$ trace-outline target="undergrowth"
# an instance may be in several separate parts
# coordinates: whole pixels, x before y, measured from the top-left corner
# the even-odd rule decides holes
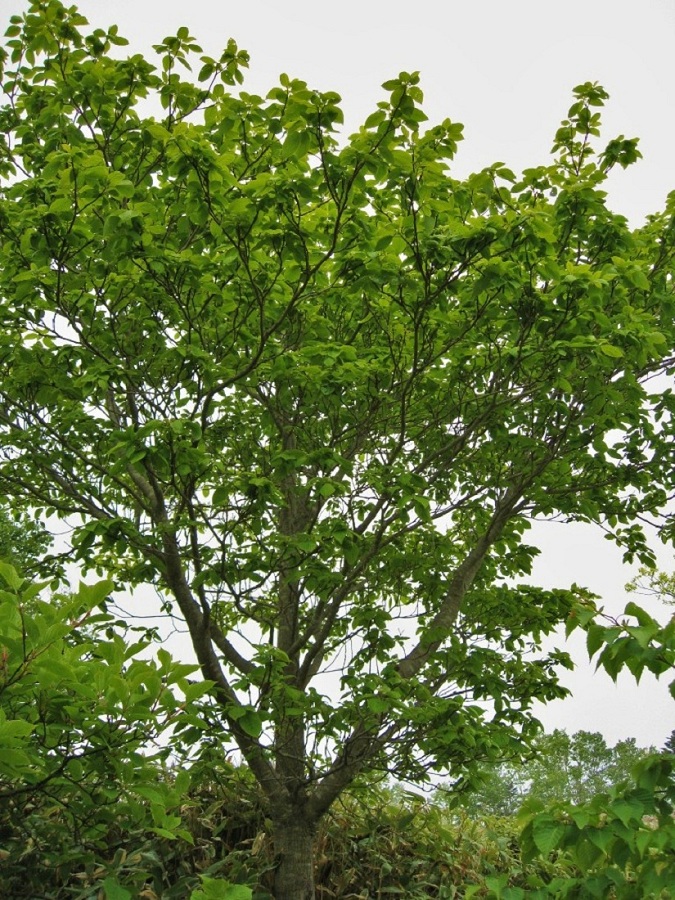
[[[79,842],[68,821],[67,804],[51,805],[45,797],[29,808],[0,811],[0,896],[21,900],[106,900],[130,897],[151,900],[184,900],[199,886],[201,875],[250,886],[255,900],[268,899],[275,862],[268,824],[258,791],[244,769],[230,766],[221,772],[204,771],[176,812],[189,839],[169,840],[150,831],[135,831],[120,817],[95,841]],[[497,818],[479,823],[406,793],[381,787],[344,796],[325,819],[317,836],[316,870],[317,900],[361,900],[390,896],[412,898],[485,898],[501,896],[505,889],[536,887],[560,872],[553,864],[522,865],[519,856],[516,821]],[[114,893],[113,883],[123,887],[124,893]]]

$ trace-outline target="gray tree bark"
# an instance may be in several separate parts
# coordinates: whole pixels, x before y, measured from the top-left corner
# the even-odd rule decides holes
[[[315,900],[314,868],[313,864],[315,828],[291,814],[278,821],[273,821],[273,842],[278,864],[275,875],[274,888],[274,900]]]

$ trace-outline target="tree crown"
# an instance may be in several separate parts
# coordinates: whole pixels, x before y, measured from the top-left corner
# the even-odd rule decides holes
[[[592,82],[581,85],[554,142],[552,161],[517,176],[499,162],[460,181],[451,172],[462,126],[449,120],[425,129],[417,73],[404,73],[384,84],[385,97],[357,133],[340,140],[340,98],[284,76],[265,98],[225,89],[240,82],[248,58],[231,40],[219,60],[202,56],[196,84],[184,77],[199,48],[186,28],[157,45],[159,67],[139,55],[117,59],[111,48],[123,43],[115,28],[84,33],[86,19],[55,0],[37,0],[11,23],[3,66],[0,215],[0,487],[14,501],[69,519],[76,558],[114,574],[119,585],[156,582],[186,624],[215,705],[275,808],[307,795],[311,815],[320,815],[344,786],[373,768],[420,777],[426,765],[469,766],[534,730],[531,701],[561,695],[554,670],[565,654],[525,655],[569,613],[576,593],[514,586],[537,552],[523,541],[532,518],[546,516],[601,523],[630,556],[651,559],[640,520],[661,514],[671,488],[672,393],[653,378],[672,369],[674,197],[640,229],[608,210],[602,186],[610,168],[637,160],[637,141],[621,137],[596,150],[605,91]],[[326,678],[337,669],[340,684],[329,697]]]

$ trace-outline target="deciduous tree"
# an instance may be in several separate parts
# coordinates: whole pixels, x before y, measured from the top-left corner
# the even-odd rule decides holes
[[[647,567],[641,567],[638,574],[626,587],[627,591],[634,592],[646,597],[655,598],[666,604],[675,605],[675,573],[668,573]]]
[[[0,559],[9,562],[22,572],[39,572],[45,575],[48,571],[52,578],[58,575],[59,567],[55,559],[47,556],[47,551],[52,544],[53,538],[43,523],[33,517],[19,511],[15,512],[8,508],[0,505]]]
[[[339,138],[340,98],[284,76],[265,98],[225,88],[239,84],[248,58],[231,40],[220,59],[205,57],[185,27],[155,47],[161,64],[119,54],[117,29],[87,31],[83,17],[55,0],[36,0],[8,28],[0,119],[0,490],[15,503],[64,517],[72,527],[72,552],[82,562],[111,572],[119,586],[154,583],[186,625],[212,701],[224,749],[234,740],[265,794],[279,858],[277,898],[312,898],[312,837],[318,821],[348,784],[384,773],[419,779],[430,765],[460,771],[515,746],[534,730],[529,705],[561,694],[554,668],[565,654],[527,653],[570,612],[575,592],[512,586],[536,553],[523,537],[537,515],[602,523],[628,554],[649,558],[640,517],[660,514],[672,485],[672,396],[654,376],[672,367],[674,199],[636,230],[606,206],[603,183],[610,170],[638,159],[636,140],[620,137],[595,149],[605,91],[596,84],[582,84],[554,140],[552,160],[517,177],[500,162],[460,181],[451,170],[462,127],[448,120],[427,129],[417,75],[404,73],[384,84],[385,96],[355,135]]]
[[[615,746],[609,747],[601,734],[582,731],[571,734],[558,729],[543,735],[535,741],[530,759],[505,762],[484,770],[484,784],[478,789],[459,796],[460,805],[470,816],[491,815],[515,815],[524,801],[533,800],[543,804],[564,803],[582,804],[591,800],[595,795],[606,792],[630,779],[635,765],[655,751],[655,748],[639,748],[633,738],[617,742]]]

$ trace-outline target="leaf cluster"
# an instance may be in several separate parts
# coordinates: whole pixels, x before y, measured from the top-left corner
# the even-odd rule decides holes
[[[84,887],[97,881],[102,853],[112,859],[105,872],[123,871],[131,849],[125,845],[125,829],[141,829],[164,838],[192,840],[175,812],[190,782],[186,771],[169,777],[167,765],[171,752],[168,736],[199,721],[194,696],[189,710],[185,710],[186,694],[191,692],[187,677],[195,668],[175,664],[164,651],[158,664],[142,657],[150,642],[146,634],[130,645],[116,632],[114,617],[104,611],[112,585],[109,581],[91,585],[81,584],[77,592],[43,598],[44,585],[25,582],[8,563],[0,563],[4,587],[0,592],[0,795],[3,810],[1,832],[3,866],[2,893],[8,896],[37,896],[38,886],[55,878],[64,885],[74,878]]]

